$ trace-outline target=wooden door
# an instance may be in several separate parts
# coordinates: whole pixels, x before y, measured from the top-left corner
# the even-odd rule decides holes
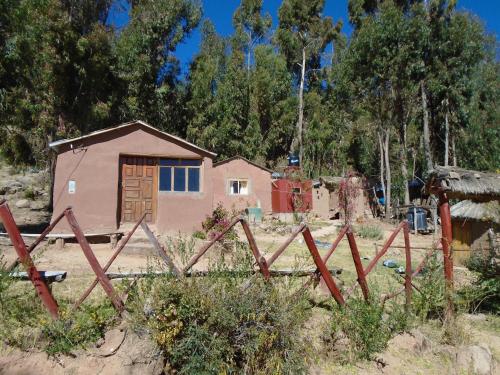
[[[155,223],[157,206],[157,162],[156,158],[129,156],[120,157],[121,181],[121,222],[136,222],[146,212],[145,222]]]

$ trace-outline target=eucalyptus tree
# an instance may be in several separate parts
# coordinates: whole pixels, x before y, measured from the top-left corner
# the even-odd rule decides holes
[[[199,2],[192,0],[137,0],[132,2],[129,23],[121,31],[116,48],[117,59],[116,70],[117,74],[124,83],[123,96],[120,100],[121,104],[121,115],[122,119],[140,118],[144,119],[153,125],[173,132],[182,133],[185,129],[183,108],[183,94],[181,82],[177,78],[180,72],[179,63],[174,54],[176,48],[191,32],[198,25],[201,18],[202,10]]]
[[[242,0],[239,6],[236,10],[233,16],[233,24],[236,30],[236,33],[242,34],[241,37],[245,46],[247,58],[247,70],[250,71],[251,65],[251,58],[255,45],[262,41],[268,32],[272,24],[272,19],[269,13],[262,14],[262,8],[263,0]]]
[[[9,161],[15,164],[51,162],[47,145],[56,135],[60,137],[70,136],[91,130],[90,124],[98,128],[108,125],[113,118],[113,89],[116,78],[111,70],[114,62],[112,47],[114,35],[104,23],[110,6],[110,1],[71,1],[43,0],[35,2],[19,0],[10,1],[1,2],[0,20],[0,79],[1,83],[0,132],[3,141],[0,148]]]
[[[279,22],[275,37],[277,43],[281,51],[286,57],[289,68],[297,76],[298,86],[298,116],[294,141],[292,145],[292,151],[298,151],[301,162],[303,155],[304,109],[304,91],[306,87],[306,73],[310,64],[319,61],[319,55],[323,52],[327,45],[337,38],[340,33],[341,23],[334,25],[331,17],[324,17],[322,13],[324,8],[324,0],[283,0],[278,12]]]

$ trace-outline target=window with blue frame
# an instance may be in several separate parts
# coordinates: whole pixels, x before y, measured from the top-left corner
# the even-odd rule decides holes
[[[200,192],[200,179],[201,159],[160,159],[159,164],[159,191],[174,192]]]

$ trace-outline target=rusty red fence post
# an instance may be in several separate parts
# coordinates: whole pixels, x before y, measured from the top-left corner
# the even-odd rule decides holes
[[[351,251],[352,256],[357,274],[358,278],[358,282],[361,287],[363,295],[366,301],[369,301],[369,292],[367,283],[360,256],[358,248],[351,228],[349,227],[346,233]]]
[[[123,302],[114,289],[99,263],[93,252],[70,207],[68,207],[64,212],[68,222],[90,265],[99,280],[99,282],[110,299],[116,309],[121,313],[124,308]]]
[[[306,224],[305,223],[301,223],[292,233],[288,239],[275,251],[267,261],[267,263],[268,267],[272,267],[271,266],[275,261],[285,250],[298,235],[303,231],[306,226]]]
[[[45,238],[53,229],[64,216],[64,212],[63,212],[41,233],[40,235],[29,247],[27,250],[30,254],[34,251],[35,247],[45,239]],[[12,270],[19,264],[19,258],[18,258],[10,264],[7,268],[7,270],[11,271]]]
[[[35,266],[17,226],[10,210],[5,200],[0,201],[0,217],[14,247],[20,261],[26,268],[27,273],[39,296],[45,306],[53,318],[57,319],[59,315],[58,309],[58,305],[44,280]]]
[[[338,234],[336,239],[335,240],[332,244],[329,250],[322,259],[323,263],[327,263],[329,259],[337,248],[340,242],[345,235],[346,231],[347,232],[348,227],[347,225],[342,228]],[[311,275],[311,276],[301,287],[297,293],[300,293],[306,289],[313,281],[318,281],[319,283],[319,269],[316,268],[315,272]]]
[[[314,261],[322,276],[330,292],[336,301],[339,305],[343,306],[345,303],[344,299],[341,293],[329,271],[322,259],[315,244],[310,231],[307,226],[302,233],[305,241]]]
[[[120,253],[126,245],[135,231],[138,227],[140,223],[145,219],[146,213],[144,213],[137,223],[134,226],[124,239],[119,245],[111,257],[103,268],[103,271],[106,272]],[[79,299],[75,304],[73,308],[76,310],[84,301],[88,297],[92,291],[97,285],[100,280],[96,277],[92,283],[82,295]]]
[[[405,248],[405,262],[406,260],[405,269],[405,281],[406,303],[406,311],[409,312],[411,308],[412,288],[412,272],[411,263],[412,265],[411,254],[410,242],[409,233],[409,226],[407,221],[404,221],[403,232],[404,236]]]
[[[211,247],[218,241],[233,227],[242,219],[239,217],[235,217],[223,231],[219,233],[208,243],[201,248],[189,261],[187,265],[183,268],[182,273],[185,273],[190,270],[206,252]]]
[[[241,218],[240,222],[243,228],[247,238],[250,247],[258,265],[265,279],[269,281],[270,275],[269,269],[265,258],[260,254],[254,237],[247,222],[244,218]]]
[[[454,308],[453,305],[453,264],[451,244],[452,242],[452,230],[450,209],[447,194],[440,190],[439,195],[439,206],[441,222],[442,234],[441,238],[443,255],[445,283],[446,291],[447,305],[446,314],[447,318],[452,318]]]

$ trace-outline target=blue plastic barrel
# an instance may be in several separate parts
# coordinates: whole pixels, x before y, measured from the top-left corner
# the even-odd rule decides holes
[[[427,212],[423,208],[417,207],[415,208],[410,208],[407,214],[407,219],[409,223],[410,230],[413,230],[415,227],[415,219],[416,221],[417,229],[417,230],[426,231],[427,229]],[[416,219],[415,218],[415,212],[416,214]]]

